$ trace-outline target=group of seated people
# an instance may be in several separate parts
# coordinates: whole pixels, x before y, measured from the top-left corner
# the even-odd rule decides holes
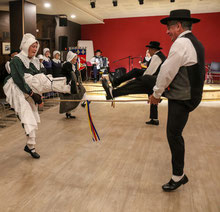
[[[36,57],[38,58],[40,62],[38,65],[41,67],[38,67],[41,71],[42,72],[46,74],[50,74],[54,77],[61,77],[63,76],[61,72],[62,66],[62,64],[60,58],[60,52],[56,50],[53,53],[53,59],[51,59],[51,56],[49,48],[44,48],[43,50],[43,54],[44,55],[40,54]],[[11,73],[9,63],[10,65],[10,62],[14,57],[15,56],[20,53],[20,49],[15,49],[17,50],[12,50],[10,54],[9,53],[10,59],[5,65],[5,67],[9,75]]]
[[[44,69],[46,74],[51,74],[54,78],[63,76],[62,71],[62,64],[60,58],[60,52],[56,50],[54,51],[53,52],[53,58],[51,61],[51,56],[49,48],[44,48],[43,51],[43,55],[41,54],[38,55],[38,59],[40,60],[41,64],[41,68]],[[109,62],[107,57],[103,57],[102,55],[102,51],[98,49],[98,50],[95,51],[95,54],[90,61],[90,62],[92,66],[93,73],[93,77],[95,84],[100,79],[103,73],[108,73],[108,66]],[[80,66],[80,58],[77,58],[77,61],[75,65],[79,70]]]

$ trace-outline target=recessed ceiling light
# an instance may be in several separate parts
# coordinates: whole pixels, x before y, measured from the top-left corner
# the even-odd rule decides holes
[[[71,18],[76,18],[76,15],[73,15],[72,13]]]
[[[49,3],[44,3],[44,7],[49,8],[51,7],[51,4]]]

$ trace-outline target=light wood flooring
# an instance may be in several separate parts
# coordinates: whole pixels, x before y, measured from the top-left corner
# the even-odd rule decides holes
[[[161,185],[167,182],[171,176],[170,152],[166,138],[165,132],[167,113],[167,101],[163,101],[159,108],[160,126],[147,126],[144,121],[148,121],[149,105],[142,103],[116,103],[116,108],[110,107],[110,103],[91,103],[91,111],[93,119],[102,141],[97,143],[92,142],[88,124],[86,110],[80,106],[75,113],[77,120],[66,120],[63,115],[58,114],[58,106],[53,107],[41,113],[41,123],[37,135],[37,150],[42,157],[36,161],[23,151],[26,140],[24,132],[19,122],[17,122],[11,126],[0,130],[0,212],[24,212],[28,211],[35,212],[70,212],[173,212],[220,212],[220,102],[203,102],[197,110],[192,113],[184,132],[186,147],[185,172],[189,179],[189,183],[172,193],[162,192]]]

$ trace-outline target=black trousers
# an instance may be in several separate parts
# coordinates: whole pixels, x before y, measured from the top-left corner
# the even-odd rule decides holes
[[[182,135],[183,130],[188,120],[189,114],[192,111],[198,106],[201,101],[201,98],[197,98],[183,101],[179,100],[168,100],[168,108],[167,131],[167,137],[171,152],[172,158],[172,169],[173,175],[181,176],[183,174],[185,149],[183,136]],[[156,82],[156,76],[145,75],[129,82],[123,86],[113,90],[113,97],[116,97],[131,94],[147,94],[151,95],[153,92],[153,88]]]
[[[185,150],[184,139],[182,135],[183,130],[188,120],[189,114],[192,111],[198,106],[201,100],[201,98],[197,98],[199,99],[194,99],[185,101],[175,100],[168,100],[168,109],[167,130],[167,137],[171,152],[172,158],[172,171],[173,175],[179,176],[183,175]]]
[[[126,96],[124,95],[135,94],[147,94],[151,95],[153,92],[153,87],[155,86],[156,80],[156,76],[148,75],[144,75],[142,76],[137,78],[137,79],[130,81],[126,84],[113,90],[113,97]]]
[[[151,104],[150,107],[150,114],[149,118],[152,119],[158,119],[158,105]]]
[[[98,67],[94,66],[93,69],[94,80],[97,80],[97,77],[99,80],[99,71],[101,70],[96,68]]]
[[[133,69],[129,72],[127,74],[123,75],[120,77],[119,78],[115,78],[114,80],[117,85],[120,85],[122,83],[132,79],[135,78],[141,77],[144,73],[145,71],[145,69],[139,69],[135,68]]]
[[[133,80],[122,86],[118,88],[113,90],[113,97],[117,97],[132,94],[147,94],[151,95],[153,92],[153,87],[155,86],[156,80],[156,76],[148,75],[143,75],[134,80]],[[150,119],[158,119],[158,106],[156,105],[151,105],[150,108]],[[125,78],[131,77],[131,79],[135,77],[133,76],[139,71],[133,71],[134,69],[130,72],[133,72],[128,76]],[[128,75],[127,73],[126,75]],[[123,79],[125,79],[124,77]]]

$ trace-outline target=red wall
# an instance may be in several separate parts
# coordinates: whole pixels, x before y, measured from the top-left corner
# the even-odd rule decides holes
[[[109,58],[111,71],[120,66],[126,66],[128,69],[128,60],[125,60],[119,63],[112,64],[113,61],[129,56],[136,57],[141,56],[145,56],[146,49],[144,45],[148,44],[150,40],[155,40],[160,42],[163,49],[162,51],[167,55],[170,47],[172,43],[169,37],[166,33],[166,26],[160,24],[160,20],[165,16],[155,16],[151,17],[126,18],[116,19],[108,19],[104,20],[105,24],[82,25],[81,30],[81,40],[93,40],[95,49],[102,49],[103,55]],[[201,19],[200,23],[193,25],[193,32],[198,39],[202,42],[205,48],[206,56],[206,62],[216,61],[220,62],[220,26],[219,28],[220,13],[208,13],[204,14],[196,14],[191,16]],[[140,65],[138,65],[139,58],[134,60],[135,67]]]

